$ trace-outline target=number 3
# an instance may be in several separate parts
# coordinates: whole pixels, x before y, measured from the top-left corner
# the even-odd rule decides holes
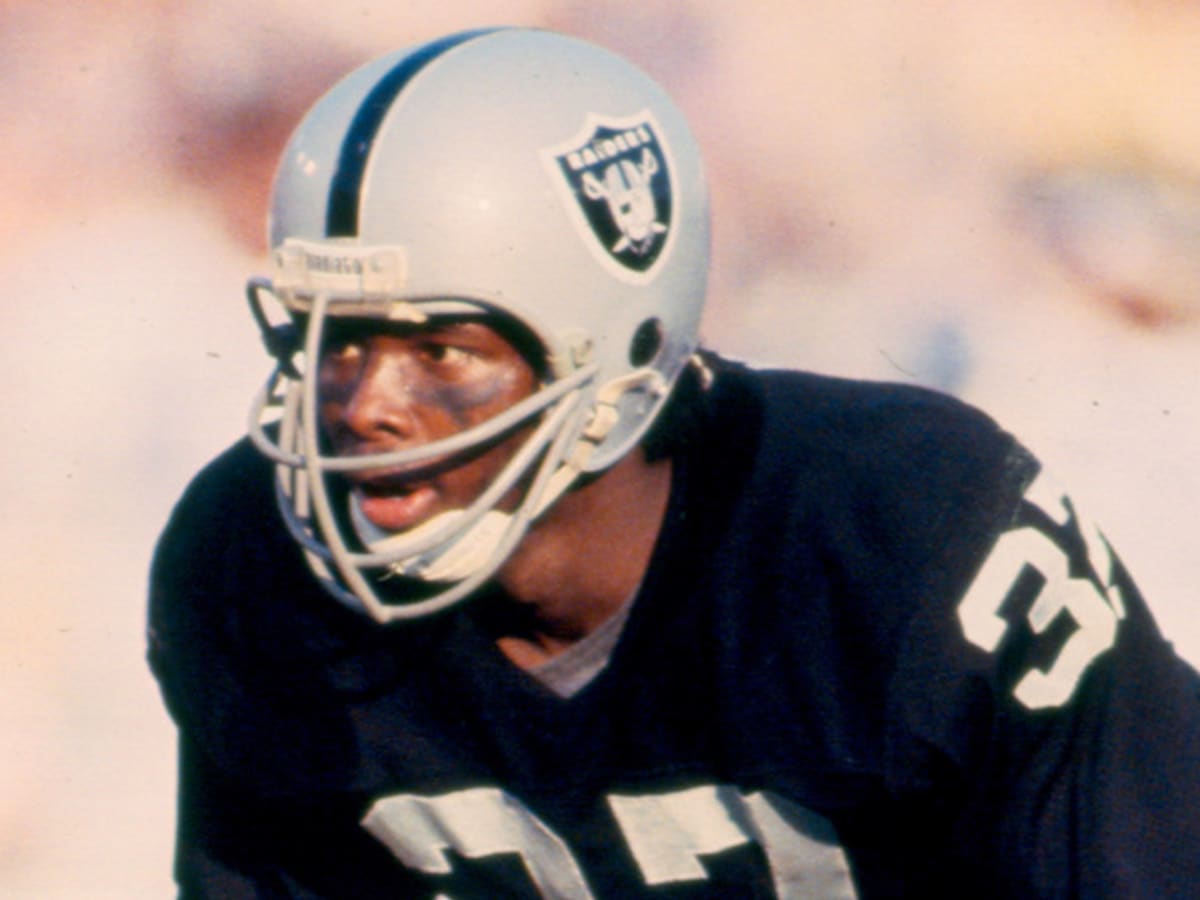
[[[1035,634],[1041,634],[1064,613],[1069,614],[1079,628],[1067,639],[1048,671],[1032,670],[1015,687],[1014,696],[1030,710],[1059,706],[1068,701],[1090,663],[1114,643],[1118,623],[1125,611],[1118,592],[1111,589],[1113,561],[1110,548],[1093,527],[1083,528],[1067,504],[1065,496],[1040,475],[1027,490],[1025,501],[1040,509],[1058,525],[1073,530],[1104,580],[1100,586],[1085,576],[1072,577],[1067,552],[1047,534],[1030,525],[1004,533],[972,583],[957,611],[966,638],[989,653],[997,647],[1010,625],[999,613],[1021,574],[1032,568],[1045,580],[1026,617]]]

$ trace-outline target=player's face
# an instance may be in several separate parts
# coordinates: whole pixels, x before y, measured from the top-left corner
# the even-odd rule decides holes
[[[332,322],[323,345],[318,372],[320,418],[325,436],[337,455],[363,455],[407,449],[439,440],[486,421],[532,393],[538,381],[531,366],[507,338],[479,320],[454,320],[431,324],[382,328],[374,324]],[[359,497],[361,511],[374,525],[389,531],[405,531],[446,510],[463,508],[477,498],[519,448],[526,431],[505,435],[473,454],[423,463],[416,469],[370,470],[348,476]]]

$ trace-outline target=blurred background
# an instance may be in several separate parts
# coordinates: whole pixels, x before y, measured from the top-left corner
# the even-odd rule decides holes
[[[1179,0],[907,0],[851,5],[838,0],[408,1],[214,0],[6,0],[0,4],[0,147],[7,162],[0,170],[0,368],[5,426],[0,577],[0,895],[10,898],[169,896],[174,784],[173,733],[142,660],[145,576],[154,540],[176,498],[198,466],[241,434],[250,398],[268,369],[241,295],[246,275],[264,270],[264,209],[275,158],[304,109],[338,77],[373,55],[447,31],[480,24],[535,23],[593,39],[628,55],[665,83],[689,114],[707,155],[715,201],[714,281],[706,342],[747,360],[934,386],[986,408],[1044,458],[1130,563],[1166,633],[1188,659],[1200,663],[1200,550],[1193,535],[1200,502],[1200,358],[1200,5]]]

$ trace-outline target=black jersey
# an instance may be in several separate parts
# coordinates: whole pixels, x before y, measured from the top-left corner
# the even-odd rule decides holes
[[[384,628],[336,604],[317,585],[276,513],[270,466],[243,442],[208,467],[185,493],[161,541],[152,574],[151,660],[182,738],[177,878],[186,897],[690,898],[695,897],[1194,897],[1200,889],[1200,706],[1194,673],[1169,650],[1111,548],[1020,446],[982,414],[942,395],[914,389],[721,366],[696,433],[676,460],[666,526],[609,666],[581,692],[564,700],[506,661],[488,634],[486,594],[432,621]]]

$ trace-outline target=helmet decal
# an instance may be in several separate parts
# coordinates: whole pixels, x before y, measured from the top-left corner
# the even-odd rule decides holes
[[[579,133],[564,143],[543,152],[556,185],[582,237],[600,261],[625,280],[640,281],[651,279],[671,240],[674,203],[671,166],[658,127],[648,111],[620,121],[591,115]]]

